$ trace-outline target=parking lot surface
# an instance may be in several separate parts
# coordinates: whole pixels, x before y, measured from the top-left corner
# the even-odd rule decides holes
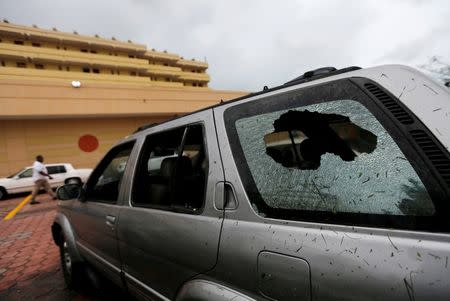
[[[26,196],[20,196],[0,201],[0,300],[4,301],[9,300],[97,300],[99,299],[82,295],[66,288],[60,266],[59,249],[53,241],[50,228],[56,213],[56,207],[57,201],[53,201],[47,194],[41,194],[36,198],[41,204],[33,205],[27,204],[16,216],[9,220],[4,220],[5,216],[19,204]]]

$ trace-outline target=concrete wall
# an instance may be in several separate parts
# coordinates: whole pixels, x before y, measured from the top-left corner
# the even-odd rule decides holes
[[[54,82],[47,80],[37,81],[0,78],[0,176],[5,176],[33,163],[35,156],[42,153],[47,163],[68,162],[77,167],[93,167],[110,147],[121,138],[133,132],[141,125],[162,121],[177,115],[183,115],[193,111],[244,95],[244,92],[214,90],[210,89],[145,87],[131,85],[82,82],[81,88],[74,88],[69,81],[61,82]],[[96,136],[100,146],[94,152],[83,152],[78,145],[79,138],[84,135]]]
[[[77,168],[93,168],[114,143],[133,132],[141,125],[167,120],[168,116],[158,117],[138,117],[116,118],[82,119],[25,120],[0,120],[0,177],[6,176],[26,166],[32,165],[36,155],[41,154],[45,157],[45,163],[51,163],[66,162],[71,163]],[[85,135],[91,135],[97,138],[99,144],[97,149],[91,152],[86,152],[79,148],[79,138]]]

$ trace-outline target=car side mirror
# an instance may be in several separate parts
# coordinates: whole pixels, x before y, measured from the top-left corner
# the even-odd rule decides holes
[[[75,199],[79,198],[81,194],[82,188],[79,184],[67,184],[58,188],[56,192],[57,198],[60,200],[66,200]]]

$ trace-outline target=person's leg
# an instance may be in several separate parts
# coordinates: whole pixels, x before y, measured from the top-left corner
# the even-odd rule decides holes
[[[51,188],[51,187],[48,181],[46,180],[45,179],[44,185],[45,191],[54,199],[56,199],[56,195]]]
[[[42,182],[41,180],[37,180],[34,185],[31,198],[30,204],[36,204],[40,203],[36,201],[35,198],[38,193],[41,186],[42,186]]]

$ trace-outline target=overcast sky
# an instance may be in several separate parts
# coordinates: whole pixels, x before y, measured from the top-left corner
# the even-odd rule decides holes
[[[120,40],[129,40],[145,44],[150,48],[176,53],[187,59],[207,60],[211,77],[210,88],[252,91],[259,90],[265,85],[272,86],[281,84],[309,70],[325,66],[345,67],[354,65],[365,67],[389,63],[398,63],[416,66],[425,63],[433,54],[450,64],[450,1],[402,0],[347,1],[319,1],[211,0],[70,0],[0,0],[0,18],[8,19],[12,23],[27,25],[35,24],[41,28],[50,29],[54,27],[64,31],[90,35],[98,34],[103,37],[115,37]]]

